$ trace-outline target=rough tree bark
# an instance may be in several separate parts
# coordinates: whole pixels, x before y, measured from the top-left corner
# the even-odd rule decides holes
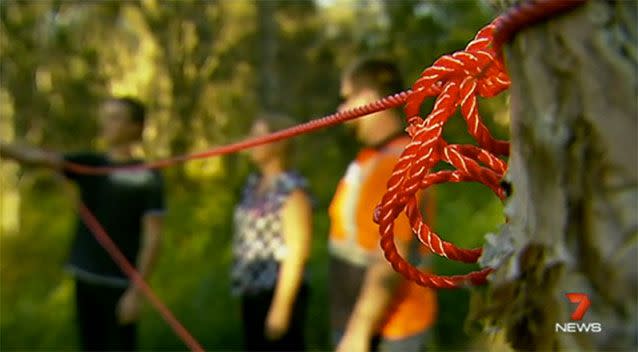
[[[474,318],[482,319],[492,331],[500,331],[514,349],[543,351],[556,350],[636,350],[638,326],[637,302],[638,298],[638,115],[637,106],[638,28],[637,3],[633,1],[590,1],[576,10],[520,32],[506,49],[506,64],[512,80],[510,92],[512,109],[511,131],[512,151],[507,178],[514,192],[506,204],[505,211],[508,221],[496,235],[488,235],[480,265],[499,268],[491,277],[488,289],[474,294]],[[581,292],[589,294],[592,304],[581,322],[602,322],[602,333],[564,333],[555,331],[555,324],[569,322],[575,306],[564,297],[566,292]]]

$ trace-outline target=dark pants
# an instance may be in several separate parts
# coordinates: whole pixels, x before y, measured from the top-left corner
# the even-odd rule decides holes
[[[91,284],[81,280],[76,280],[76,309],[78,329],[80,336],[81,346],[84,351],[132,351],[136,349],[136,333],[137,327],[135,323],[124,325],[119,324],[117,317],[117,304],[127,288],[116,288],[107,286]]]
[[[304,331],[306,310],[308,297],[308,289],[306,285],[302,285],[296,298],[290,319],[288,331],[279,340],[269,340],[265,335],[265,324],[268,312],[274,296],[274,290],[269,290],[254,294],[249,294],[242,296],[242,316],[244,332],[245,349],[248,351],[302,351],[306,348],[303,335]]]

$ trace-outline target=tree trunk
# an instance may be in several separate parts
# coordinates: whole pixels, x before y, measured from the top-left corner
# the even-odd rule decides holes
[[[497,268],[485,293],[474,293],[474,318],[481,318],[495,331],[503,332],[512,348],[523,350],[636,350],[638,326],[637,300],[638,294],[638,169],[637,52],[638,34],[637,3],[632,1],[591,1],[572,12],[524,30],[517,35],[506,50],[506,65],[512,81],[511,156],[507,178],[513,187],[513,194],[506,204],[505,212],[508,220],[497,236],[489,235],[480,264]],[[570,316],[577,306],[564,296],[568,291],[588,294],[592,304],[581,321],[571,321]],[[602,333],[581,333],[557,332],[556,324],[601,322]]]
[[[277,99],[279,93],[279,89],[277,79],[278,78],[276,65],[278,46],[278,40],[277,25],[275,15],[278,2],[264,1],[257,1],[258,11],[260,38],[260,63],[259,68],[260,72],[259,95],[261,107],[266,110],[273,109],[279,105]]]

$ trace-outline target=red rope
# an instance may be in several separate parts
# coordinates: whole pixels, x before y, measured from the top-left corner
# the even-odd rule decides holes
[[[212,157],[231,153],[256,146],[294,137],[303,134],[315,131],[319,129],[335,125],[367,115],[389,109],[398,107],[404,104],[411,91],[407,90],[384,98],[366,105],[345,111],[339,112],[273,133],[263,136],[250,138],[227,145],[216,147],[209,150],[193,154],[178,156],[168,159],[142,164],[112,167],[93,167],[69,162],[65,162],[64,167],[72,172],[83,174],[104,174],[119,170],[135,170],[163,168],[187,161]]]
[[[85,204],[80,202],[79,207],[79,214],[86,225],[94,235],[96,239],[112,258],[120,268],[141,291],[151,303],[162,317],[189,348],[193,351],[205,351],[202,347],[175,317],[172,313],[157,296],[147,283],[145,282],[140,274],[126,258]]]
[[[482,122],[478,112],[478,97],[488,98],[499,94],[509,87],[510,82],[504,66],[501,53],[502,45],[521,29],[580,5],[583,1],[546,0],[526,3],[510,10],[482,29],[463,51],[441,57],[432,66],[425,69],[414,85],[405,108],[409,126],[407,130],[412,138],[400,157],[387,184],[387,191],[374,213],[381,237],[381,246],[387,259],[395,269],[407,278],[423,286],[437,288],[454,288],[469,284],[481,284],[486,282],[487,276],[494,269],[488,268],[463,275],[449,276],[439,276],[419,271],[400,256],[394,242],[393,223],[401,212],[405,212],[418,239],[434,253],[453,260],[475,264],[482,252],[481,248],[463,249],[443,240],[424,222],[417,206],[416,193],[443,182],[478,182],[487,186],[501,199],[505,199],[505,191],[499,184],[507,168],[506,162],[498,158],[510,155],[508,142],[495,140]],[[469,132],[480,146],[448,144],[442,137],[443,127],[458,107],[467,123]],[[420,116],[420,109],[425,98],[437,97],[431,113],[424,120]],[[430,172],[441,161],[453,166],[456,170],[450,171]]]

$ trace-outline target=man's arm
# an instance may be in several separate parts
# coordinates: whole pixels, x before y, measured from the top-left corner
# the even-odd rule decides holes
[[[377,331],[378,325],[384,317],[398,287],[403,282],[404,278],[392,268],[391,264],[382,258],[381,258],[367,269],[361,291],[345,331],[344,337],[345,343],[351,343],[346,340],[352,338],[352,344],[356,341],[369,341]],[[396,240],[400,237],[408,240],[412,235],[407,223],[395,223],[395,233],[401,232],[405,236],[395,236],[395,243],[400,254],[404,258],[409,258],[409,242],[402,240]],[[428,225],[433,225],[435,206],[432,191],[418,194],[420,209],[424,210]],[[355,351],[358,347],[352,345],[341,347],[338,351]],[[361,350],[368,350],[363,346]]]
[[[393,269],[390,263],[385,260],[378,246],[379,253],[377,260],[367,268],[362,286],[358,297],[337,350],[341,352],[350,351],[354,352],[361,351],[368,351],[371,339],[378,331],[379,326],[386,315],[395,295],[397,289],[403,282],[403,277]],[[369,175],[369,181],[378,183],[369,190],[367,200],[371,199],[375,203],[382,199],[386,189],[385,184],[390,177],[397,159],[394,155],[388,155],[379,161],[376,167]],[[407,217],[401,216],[394,222],[395,244],[400,255],[404,258],[408,258],[409,246],[412,239],[412,232]],[[375,231],[372,238],[378,238],[379,234]],[[378,227],[374,227],[377,232]]]
[[[62,156],[56,153],[46,151],[33,147],[21,145],[0,143],[0,157],[13,160],[22,164],[34,166],[48,167],[56,169],[61,169],[63,162]]]
[[[155,266],[161,245],[161,235],[163,224],[163,215],[157,214],[147,214],[143,219],[143,225],[144,231],[140,251],[137,262],[137,269],[143,278],[146,280],[150,275]]]
[[[384,317],[398,287],[404,280],[401,275],[394,271],[390,263],[380,258],[368,268],[366,272],[362,288],[345,330],[344,335],[336,351],[369,351],[369,342],[376,332],[379,325]],[[408,247],[406,243],[401,242],[397,242],[397,247],[401,255],[405,257]]]
[[[147,281],[156,263],[161,245],[161,235],[163,224],[163,216],[158,214],[147,214],[143,219],[143,233],[139,255],[138,255],[136,268],[144,280]],[[125,324],[136,320],[139,315],[141,306],[141,295],[137,286],[131,285],[125,293],[120,301],[118,309],[120,323]]]

